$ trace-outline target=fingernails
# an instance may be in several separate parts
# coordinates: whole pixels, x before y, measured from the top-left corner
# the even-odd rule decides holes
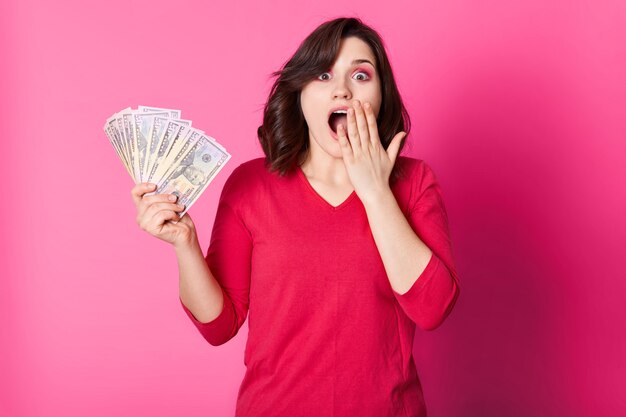
[[[177,198],[176,195],[172,194],[168,197],[169,200],[173,202],[176,201]]]

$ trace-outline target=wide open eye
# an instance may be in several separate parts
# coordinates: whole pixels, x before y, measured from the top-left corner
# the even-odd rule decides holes
[[[370,77],[368,73],[364,71],[360,71],[356,74],[358,75],[359,74],[364,74],[365,76],[365,77],[360,79],[360,81],[364,81],[369,79]]]
[[[322,74],[317,78],[319,79],[323,81],[325,81],[320,78],[327,74],[328,74],[330,73],[326,72]]]
[[[357,78],[358,81],[366,81],[370,79],[371,78],[368,72],[366,71],[361,70],[356,73],[355,77],[358,77],[358,74],[362,74],[365,76],[360,78]],[[329,80],[327,79],[329,78],[323,79],[322,76],[323,78],[326,74],[330,75],[330,73],[328,72],[326,72],[322,74],[316,79],[323,81]]]

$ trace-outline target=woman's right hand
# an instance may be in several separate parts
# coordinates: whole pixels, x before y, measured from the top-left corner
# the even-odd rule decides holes
[[[176,196],[173,194],[160,194],[144,195],[156,190],[156,185],[149,183],[139,183],[132,188],[131,194],[137,210],[137,215],[136,220],[141,229],[162,240],[177,246],[193,243],[196,238],[195,226],[188,213],[181,218],[178,213],[185,208],[176,203]],[[167,220],[177,221],[175,223]]]

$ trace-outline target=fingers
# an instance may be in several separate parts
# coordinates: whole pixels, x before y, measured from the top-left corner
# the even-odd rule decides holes
[[[146,183],[140,183],[135,185],[131,191],[131,195],[136,206],[137,210],[136,222],[141,229],[156,237],[169,243],[176,244],[176,242],[186,242],[195,237],[195,227],[189,215],[181,217],[180,213],[184,212],[185,206],[177,202],[178,195],[172,194],[155,194],[158,187],[156,184]]]
[[[347,114],[347,131],[351,146],[355,155],[359,153],[361,148],[359,135],[358,128],[356,120],[355,109],[353,108],[349,108]]]
[[[347,122],[347,131],[351,146],[357,156],[363,152],[368,153],[371,146],[375,149],[379,145],[375,142],[379,141],[376,118],[370,102],[366,102],[362,105],[359,100],[353,100],[353,107],[348,109]]]
[[[359,100],[355,100],[354,105],[353,115],[353,119],[355,119],[355,124],[357,132],[355,136],[359,142],[360,147],[364,149],[368,149],[370,140],[369,128],[367,123],[365,114],[362,106]]]
[[[347,136],[345,128],[343,124],[339,124],[337,129],[338,137],[342,152],[343,158],[351,161],[352,153],[352,148],[349,140]]]
[[[153,230],[160,229],[166,221],[170,220],[175,221],[181,220],[179,214],[172,210],[162,210],[155,213],[154,215],[148,222],[145,230]]]
[[[195,226],[192,219],[191,218],[189,212],[186,212],[184,216],[180,217],[180,218],[179,222],[188,226],[191,228],[195,228]]]
[[[131,191],[131,195],[136,206],[139,214],[143,213],[149,205],[158,202],[174,202],[177,200],[177,196],[173,194],[147,194],[157,189],[156,184],[146,183],[138,183]]]
[[[153,202],[146,206],[145,210],[141,213],[138,214],[137,219],[138,224],[143,228],[150,224],[154,223],[156,219],[156,225],[160,225],[163,221],[158,221],[163,214],[162,212],[167,211],[174,213],[178,217],[178,212],[180,212],[184,209],[183,205],[169,202]]]
[[[365,114],[370,134],[370,142],[375,150],[380,145],[380,140],[378,134],[377,120],[371,105],[368,101],[364,104]]]
[[[177,196],[173,194],[154,194],[148,195],[148,193],[155,191],[158,185],[151,183],[138,183],[131,189],[131,195],[136,206],[137,210],[137,214],[136,221],[142,228],[146,228],[149,223],[152,223],[156,215],[163,210],[168,210],[172,212],[174,216],[178,216],[177,212],[182,211],[185,207],[180,204],[176,204]]]
[[[182,211],[184,207],[176,204],[177,196],[173,194],[156,194],[148,196],[144,195],[138,206],[137,211],[138,218],[152,215],[155,211],[155,210],[167,208],[176,211]]]
[[[139,205],[140,202],[144,194],[156,190],[156,185],[149,183],[137,183],[131,190],[131,195],[135,205]]]
[[[157,203],[153,203],[149,205],[144,214],[149,217],[154,215],[158,212],[164,210],[170,210],[176,212],[182,211],[184,207],[182,204],[179,204],[167,202],[159,202]]]
[[[142,204],[147,207],[152,204],[162,202],[168,202],[173,203],[177,201],[177,196],[174,194],[154,194],[152,195],[144,195],[141,200],[140,204]]]
[[[149,206],[143,215],[137,217],[137,221],[140,227],[144,230],[150,231],[151,230],[155,230],[161,227],[166,220],[179,220],[180,218],[179,211],[180,213],[183,209],[182,205],[171,203],[154,203]]]

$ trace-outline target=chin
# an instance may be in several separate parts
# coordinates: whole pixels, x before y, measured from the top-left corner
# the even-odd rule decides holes
[[[332,145],[331,149],[325,149],[328,154],[337,159],[343,159],[343,155],[340,146],[338,142],[337,142]]]
[[[317,147],[327,154],[335,158],[343,159],[343,155],[341,149],[341,147],[337,139],[335,139],[330,135],[326,133],[326,134],[318,136],[314,136],[310,138],[311,141],[316,143]],[[322,140],[318,140],[319,137]]]

